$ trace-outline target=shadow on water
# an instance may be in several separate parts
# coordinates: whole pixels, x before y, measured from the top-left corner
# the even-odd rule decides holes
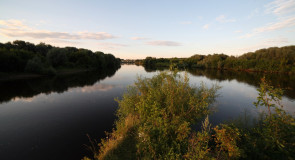
[[[0,103],[8,102],[15,98],[29,98],[42,93],[49,94],[53,92],[62,93],[66,91],[70,88],[75,87],[91,86],[95,83],[104,79],[108,77],[112,77],[118,69],[105,69],[107,70],[92,71],[79,73],[68,75],[63,75],[52,77],[44,77],[29,79],[25,79],[10,81],[12,80],[6,81],[0,81]]]
[[[227,70],[205,69],[188,69],[187,72],[194,76],[204,76],[209,79],[211,80],[224,81],[229,80],[227,81],[235,80],[255,87],[259,87],[261,78],[266,77],[266,79],[270,81],[271,85],[279,87],[283,89],[284,91],[284,96],[285,96],[290,99],[295,99],[295,76],[290,75],[281,73],[268,73],[256,72],[234,71]],[[151,72],[167,70],[170,68],[160,67],[162,68],[151,68],[145,67],[145,71],[147,72]]]

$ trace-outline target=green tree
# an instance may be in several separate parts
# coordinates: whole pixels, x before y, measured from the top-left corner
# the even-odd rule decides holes
[[[50,64],[54,67],[56,67],[64,65],[67,61],[66,50],[61,48],[53,48],[49,50],[46,56],[47,59]]]

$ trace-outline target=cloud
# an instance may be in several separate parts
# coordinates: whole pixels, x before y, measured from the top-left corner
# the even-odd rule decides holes
[[[150,41],[145,44],[156,46],[181,46],[181,44],[177,42],[171,41],[161,41],[157,40],[159,41]]]
[[[295,17],[291,17],[293,18],[287,18],[289,19],[282,20],[276,23],[271,23],[263,27],[258,28],[254,29],[254,32],[258,32],[259,33],[268,31],[272,31],[288,27],[294,26],[295,24]]]
[[[265,43],[271,44],[269,43],[274,44],[276,44],[274,45],[284,43],[289,43],[289,40],[286,38],[280,37],[282,38],[274,38],[265,40]]]
[[[106,42],[102,42],[98,43],[95,43],[99,46],[101,47],[99,48],[106,49],[115,49],[123,47],[127,47],[128,45],[116,43]]]
[[[205,24],[203,27],[203,29],[209,29],[210,24],[209,26],[209,24]]]
[[[180,23],[180,24],[187,25],[192,24],[192,22],[190,21],[183,21],[181,22]]]
[[[225,15],[221,15],[217,17],[216,16],[216,21],[223,23],[231,22],[235,22],[237,20],[233,19],[227,19]]]
[[[149,38],[141,37],[131,37],[132,40],[147,40]]]
[[[277,47],[284,46],[289,43],[288,39],[283,37],[275,37],[277,38],[265,39],[259,42],[254,45],[251,45],[243,48],[239,48],[238,51],[241,53],[252,52],[262,48],[267,48],[277,46]]]
[[[295,0],[276,0],[270,3],[265,6],[266,8],[266,13],[272,13],[276,15],[281,15],[293,12],[295,12]]]
[[[239,30],[235,30],[237,31],[234,31],[234,33],[241,33],[243,31]]]
[[[289,27],[295,26],[295,17],[291,17],[291,18],[284,19],[280,19],[278,22],[274,23],[267,24],[266,26],[261,27],[253,29],[254,30],[250,33],[248,33],[240,37],[241,38],[247,38],[252,37],[256,35],[264,32],[268,32],[278,30]]]
[[[14,29],[30,29],[29,27],[23,24],[23,21],[19,20],[11,19],[9,20],[0,20],[0,26],[3,26],[7,28]]]
[[[80,92],[87,93],[95,92],[100,91],[108,91],[114,88],[115,86],[116,85],[103,84],[100,83],[96,84],[92,86],[87,86],[80,89]]]
[[[60,32],[56,32],[45,30],[39,30],[33,29],[23,24],[23,22],[18,20],[0,20],[0,25],[5,27],[0,28],[0,34],[1,34],[8,37],[28,37],[36,39],[60,39],[75,40],[86,39],[101,40],[112,39],[117,37],[105,32],[80,32],[76,33]]]

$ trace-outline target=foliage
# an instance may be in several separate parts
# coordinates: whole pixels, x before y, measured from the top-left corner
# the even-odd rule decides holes
[[[237,57],[224,55],[225,54],[202,55],[197,54],[192,56],[188,58],[158,58],[148,57],[144,59],[142,64],[146,67],[164,67],[162,66],[168,67],[171,65],[175,65],[179,68],[209,68],[229,70],[238,70],[253,71],[282,72],[295,73],[295,46],[287,46],[279,48],[277,47],[273,47],[266,49],[261,49],[254,52],[249,52]]]
[[[54,48],[50,49],[46,55],[47,61],[54,67],[56,67],[64,65],[67,61],[66,50],[59,48]]]
[[[62,68],[95,69],[93,70],[100,69],[113,68],[115,69],[120,67],[120,59],[115,57],[110,54],[105,54],[102,52],[93,52],[89,50],[85,49],[78,49],[74,47],[68,47],[62,48],[56,47],[42,43],[35,45],[31,43],[23,41],[17,40],[12,43],[8,42],[4,44],[0,43],[0,72],[28,72],[42,74],[49,74],[47,75],[55,74],[56,70]]]
[[[271,116],[271,107],[278,109],[283,106],[280,103],[280,102],[282,98],[282,94],[283,94],[282,90],[278,88],[274,88],[274,87],[269,85],[269,82],[266,81],[264,76],[264,78],[261,79],[260,89],[259,87],[257,90],[259,92],[259,96],[257,98],[257,102],[254,102],[254,104],[256,107],[261,106],[265,106],[268,108],[269,116]]]
[[[115,157],[129,157],[126,159],[136,159],[136,157],[142,159],[180,159],[185,156],[188,150],[189,138],[193,131],[191,126],[200,121],[200,119],[209,113],[209,105],[213,103],[216,95],[217,86],[213,86],[212,88],[208,88],[203,84],[197,87],[193,87],[189,85],[189,80],[187,76],[182,77],[175,73],[162,72],[150,79],[139,77],[133,86],[128,89],[128,92],[124,94],[122,100],[117,100],[119,104],[119,108],[117,112],[118,119],[116,123],[116,128],[101,144],[100,151],[94,154],[97,159],[112,159]],[[126,144],[133,144],[133,152],[122,151]]]
[[[44,67],[42,63],[40,58],[36,56],[37,57],[35,57],[32,59],[31,59],[28,61],[26,66],[25,69],[26,72],[39,73],[41,73]]]

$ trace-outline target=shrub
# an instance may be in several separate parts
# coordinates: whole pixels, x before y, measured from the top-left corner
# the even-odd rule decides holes
[[[127,157],[127,159],[133,159],[135,157],[142,159],[182,159],[188,151],[189,138],[193,131],[191,126],[197,123],[202,118],[209,113],[209,107],[213,102],[216,96],[217,86],[213,86],[212,88],[208,88],[203,84],[197,87],[190,86],[187,74],[183,77],[175,73],[162,72],[150,79],[139,77],[135,83],[135,85],[130,87],[121,100],[117,100],[119,104],[119,108],[117,112],[118,119],[116,123],[116,129],[112,132],[108,138],[104,139],[100,145],[100,151],[95,154],[97,159],[112,159],[116,157]],[[133,152],[126,152],[125,146],[132,143],[134,148]]]

